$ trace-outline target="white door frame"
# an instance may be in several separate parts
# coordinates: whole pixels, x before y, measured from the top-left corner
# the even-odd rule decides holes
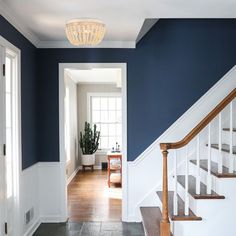
[[[60,161],[61,183],[61,207],[62,217],[66,219],[68,218],[67,203],[67,190],[66,161],[66,157],[64,147],[65,140],[64,129],[64,93],[65,89],[64,78],[64,73],[65,69],[71,68],[76,69],[87,69],[88,67],[97,68],[120,68],[122,77],[122,152],[123,156],[122,161],[122,221],[128,221],[128,193],[127,162],[127,64],[125,63],[59,63],[59,132],[60,138],[59,143],[60,141]]]
[[[13,162],[14,174],[13,178],[14,190],[13,195],[14,193],[14,202],[13,211],[14,217],[13,221],[14,225],[14,230],[13,232],[15,236],[19,235],[19,232],[23,232],[22,225],[20,209],[20,188],[21,184],[22,164],[22,150],[21,129],[21,50],[16,47],[8,41],[1,36],[0,37],[0,45],[8,49],[9,49],[15,53],[17,57],[17,63],[16,68],[17,66],[16,83],[16,107],[17,111],[16,112],[16,116],[17,123],[15,129],[16,127],[17,137],[17,149],[16,153],[17,157],[15,161]]]

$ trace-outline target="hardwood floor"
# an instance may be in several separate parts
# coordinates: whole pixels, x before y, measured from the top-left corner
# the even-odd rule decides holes
[[[84,171],[86,172],[80,171],[78,173],[68,186],[68,213],[70,222],[95,221],[121,221],[121,209],[122,203],[121,196],[122,194],[121,187],[112,185],[110,189],[108,188],[107,181],[107,171],[95,170],[93,173],[89,170]]]

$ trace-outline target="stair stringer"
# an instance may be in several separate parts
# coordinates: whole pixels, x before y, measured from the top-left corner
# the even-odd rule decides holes
[[[159,143],[169,141],[173,142],[181,139],[192,129],[216,106],[231,92],[233,88],[236,88],[236,66],[235,66],[224,76],[205,94],[192,106],[177,120],[158,138],[142,153],[132,162],[128,162],[127,173],[127,208],[128,216],[127,221],[141,221],[139,210],[139,206],[153,206],[159,205],[155,194],[156,190],[160,190],[162,185],[162,155],[159,147]],[[169,173],[172,173],[173,169],[172,164],[171,152],[169,158]]]

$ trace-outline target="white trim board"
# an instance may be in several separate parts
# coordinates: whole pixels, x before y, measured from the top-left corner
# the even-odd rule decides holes
[[[122,181],[122,197],[123,195],[122,204],[122,220],[127,222],[128,218],[128,183],[127,174],[128,176],[127,169],[127,64],[125,63],[59,63],[59,122],[60,144],[60,159],[61,177],[60,181],[61,191],[60,198],[62,213],[65,218],[67,217],[67,195],[66,180],[65,169],[66,163],[64,145],[64,70],[70,68],[74,68],[79,69],[89,66],[93,68],[121,68],[122,84],[122,145],[123,149],[122,154],[123,154],[122,165],[122,174],[123,172]]]
[[[71,184],[70,183],[74,178],[79,171],[80,169],[80,167],[76,167],[78,168],[71,174],[67,180],[67,185]]]
[[[174,142],[180,140],[191,130],[212,110],[236,87],[236,66],[235,66],[206,93],[176,121],[141,154],[132,162],[128,162],[128,182],[129,184],[128,189],[129,203],[130,203],[128,211],[131,220],[140,221],[139,206],[145,206],[158,205],[158,199],[156,196],[155,191],[159,188],[161,188],[162,182],[162,156],[159,143],[164,142]],[[170,150],[168,160],[170,179],[171,181],[171,172],[173,168],[172,158],[171,157],[172,153]],[[170,191],[172,187],[170,183]]]
[[[94,170],[102,170],[102,168],[99,164],[99,166],[94,166]],[[79,170],[83,170],[83,166],[79,166]],[[88,168],[90,167],[86,168],[86,172],[87,171],[91,170]]]
[[[99,44],[94,46],[74,46],[67,41],[66,40],[64,41],[39,41],[37,45],[38,48],[128,48],[135,49],[136,47],[136,42],[134,41],[103,41]]]

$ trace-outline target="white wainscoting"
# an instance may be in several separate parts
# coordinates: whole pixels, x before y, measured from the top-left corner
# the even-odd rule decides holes
[[[62,187],[61,180],[61,171],[59,162],[40,162],[22,171],[21,176],[21,191],[20,200],[21,210],[20,208],[21,216],[21,223],[23,226],[22,235],[27,236],[31,236],[35,231],[41,223],[50,222],[65,222],[67,218],[62,212],[62,206],[61,187]],[[34,216],[31,222],[27,226],[25,223],[24,216],[26,211],[32,208],[34,209]]]
[[[38,164],[36,164],[21,172],[20,179],[21,177],[20,186],[20,218],[21,232],[22,230],[24,236],[33,235],[31,234],[35,231],[34,230],[39,224],[39,193]],[[34,216],[31,222],[30,221],[28,225],[25,224],[25,213],[32,208],[33,208],[34,210]]]

